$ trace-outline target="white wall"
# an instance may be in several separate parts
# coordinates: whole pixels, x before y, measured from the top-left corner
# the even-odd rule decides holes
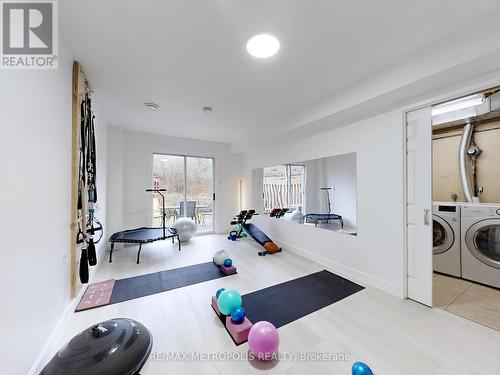
[[[247,184],[252,184],[252,169],[265,166],[355,152],[357,161],[357,223],[358,237],[332,231],[324,230],[260,216],[256,217],[255,221],[272,238],[287,248],[297,251],[329,267],[341,275],[372,285],[395,295],[403,296],[404,263],[403,242],[403,209],[403,139],[401,111],[393,111],[312,137],[289,143],[279,149],[267,148],[257,149],[244,155],[244,167]],[[249,207],[255,204],[247,197],[245,204]]]
[[[239,211],[239,186],[241,171],[241,156],[231,153],[229,145],[218,143],[193,140],[163,136],[123,130],[112,126],[110,130],[109,142],[108,189],[110,198],[108,202],[108,219],[109,233],[132,228],[151,225],[152,219],[152,204],[151,195],[145,192],[145,188],[150,188],[152,184],[152,161],[154,153],[172,154],[211,157],[215,158],[215,188],[216,198],[215,221],[215,230],[219,233],[227,232],[230,227],[230,221]]]
[[[123,221],[124,201],[123,196],[124,190],[123,181],[124,167],[123,162],[124,156],[123,141],[124,133],[121,128],[113,127],[108,127],[108,161],[107,188],[108,192],[107,209],[107,227],[109,235],[123,229]]]
[[[0,217],[2,260],[0,264],[0,283],[2,302],[0,329],[5,338],[0,346],[0,361],[3,374],[27,374],[70,304],[70,212],[71,166],[71,98],[72,58],[61,40],[59,62],[59,69],[34,71],[0,71],[0,125],[2,133],[0,140],[0,206],[2,210]],[[97,143],[99,202],[101,207],[97,214],[100,219],[105,220],[106,194],[105,129],[99,121],[97,127]]]
[[[94,97],[93,106],[96,117],[95,121],[96,141],[97,185],[98,195],[98,199],[96,211],[96,216],[103,226],[103,234],[102,239],[96,247],[97,255],[98,259],[103,259],[107,246],[107,240],[109,231],[107,227],[107,210],[108,190],[107,186],[108,182],[108,152],[107,148],[108,144],[108,128],[106,120],[103,116],[99,107],[99,103]],[[91,271],[90,278],[97,271],[97,267],[91,267]]]

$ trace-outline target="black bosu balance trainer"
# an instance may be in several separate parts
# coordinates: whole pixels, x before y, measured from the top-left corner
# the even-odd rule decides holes
[[[148,359],[152,346],[152,336],[149,330],[139,322],[129,319],[119,318],[105,321],[90,327],[77,335],[59,351],[45,367],[39,375],[68,374],[77,375],[131,375],[138,374]]]

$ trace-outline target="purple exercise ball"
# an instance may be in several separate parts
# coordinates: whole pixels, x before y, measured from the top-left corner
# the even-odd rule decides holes
[[[277,353],[279,345],[279,335],[277,329],[272,323],[265,321],[259,321],[252,326],[249,332],[248,341],[250,352],[259,360],[272,360],[275,353]]]

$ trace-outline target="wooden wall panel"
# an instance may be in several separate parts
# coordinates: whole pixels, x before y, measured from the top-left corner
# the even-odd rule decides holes
[[[87,89],[86,80],[85,76],[78,62],[74,62],[73,66],[72,89],[72,157],[71,166],[72,170],[71,177],[72,181],[71,186],[71,255],[70,259],[71,265],[71,297],[75,299],[82,285],[79,279],[79,269],[80,247],[76,243],[76,238],[78,230],[78,214],[77,209],[78,193],[79,171],[79,158],[80,136],[80,103]]]

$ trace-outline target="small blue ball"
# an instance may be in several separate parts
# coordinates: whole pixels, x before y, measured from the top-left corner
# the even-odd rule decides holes
[[[221,288],[217,290],[216,295],[217,300],[219,296],[225,289],[225,288]]]
[[[241,307],[236,307],[232,310],[231,315],[231,321],[236,324],[239,324],[243,322],[245,318],[245,312],[244,308],[240,306]]]
[[[353,364],[352,369],[352,375],[374,375],[372,371],[365,363],[361,362],[357,362]]]
[[[224,266],[227,267],[231,267],[232,265],[232,259],[228,258],[224,260]]]

